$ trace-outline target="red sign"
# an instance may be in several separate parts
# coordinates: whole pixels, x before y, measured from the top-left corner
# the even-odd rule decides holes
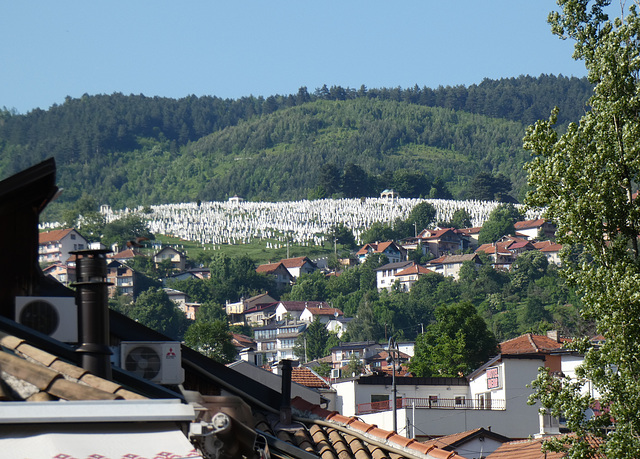
[[[487,385],[487,389],[496,389],[501,387],[500,383],[499,372],[499,367],[491,367],[486,370]]]

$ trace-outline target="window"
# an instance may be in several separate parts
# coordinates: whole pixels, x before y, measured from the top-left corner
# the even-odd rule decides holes
[[[389,395],[385,394],[371,394],[371,403],[383,402],[386,401],[388,402],[390,399],[389,400]]]
[[[70,239],[73,240],[77,239],[76,238],[76,235],[73,233],[70,234]]]
[[[463,396],[456,396],[455,399],[455,405],[458,406],[464,406],[465,404],[465,397]]]

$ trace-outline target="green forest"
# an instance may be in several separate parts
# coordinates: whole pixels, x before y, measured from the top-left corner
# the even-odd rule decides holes
[[[296,94],[225,99],[210,96],[175,99],[137,95],[86,95],[76,99],[68,97],[63,104],[20,114],[5,108],[0,113],[0,178],[5,178],[48,157],[55,157],[58,168],[58,183],[65,191],[47,212],[54,215],[85,194],[116,208],[201,200],[223,200],[236,194],[250,200],[282,201],[304,198],[376,196],[382,189],[397,186],[406,197],[463,198],[475,196],[469,184],[479,173],[505,177],[511,181],[511,198],[520,201],[526,190],[525,174],[522,167],[529,155],[521,148],[525,127],[539,119],[546,119],[555,105],[560,109],[559,125],[561,130],[584,113],[592,88],[586,79],[545,75],[493,80],[466,87],[354,89],[337,86],[318,88],[312,93],[303,87]],[[402,188],[408,176],[415,185]]]

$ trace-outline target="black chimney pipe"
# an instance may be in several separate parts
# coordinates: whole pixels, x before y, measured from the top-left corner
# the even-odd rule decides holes
[[[110,357],[112,353],[109,347],[108,285],[112,285],[107,280],[106,254],[112,251],[102,249],[100,250],[85,250],[70,252],[76,256],[76,270],[77,282],[71,285],[76,287],[76,303],[78,307],[79,338],[80,346],[76,351],[82,354],[82,367],[93,374],[109,380],[112,378]]]
[[[280,420],[281,424],[286,425],[290,425],[291,423],[292,412],[291,407],[291,392],[292,370],[292,361],[285,359],[280,361],[281,367],[282,388],[281,393]]]

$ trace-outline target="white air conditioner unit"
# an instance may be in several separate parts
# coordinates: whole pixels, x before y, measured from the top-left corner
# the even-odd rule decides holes
[[[331,369],[331,373],[330,375],[331,379],[336,379],[340,378],[340,374],[341,370],[339,369]]]
[[[120,366],[126,370],[152,382],[160,384],[180,384],[184,382],[184,371],[181,364],[181,350],[179,342],[153,341],[137,341],[133,342],[122,342],[120,349],[121,356],[120,361]]]
[[[60,341],[72,343],[78,342],[78,317],[77,308],[74,297],[47,297],[25,296],[17,296],[15,300],[15,321]]]

